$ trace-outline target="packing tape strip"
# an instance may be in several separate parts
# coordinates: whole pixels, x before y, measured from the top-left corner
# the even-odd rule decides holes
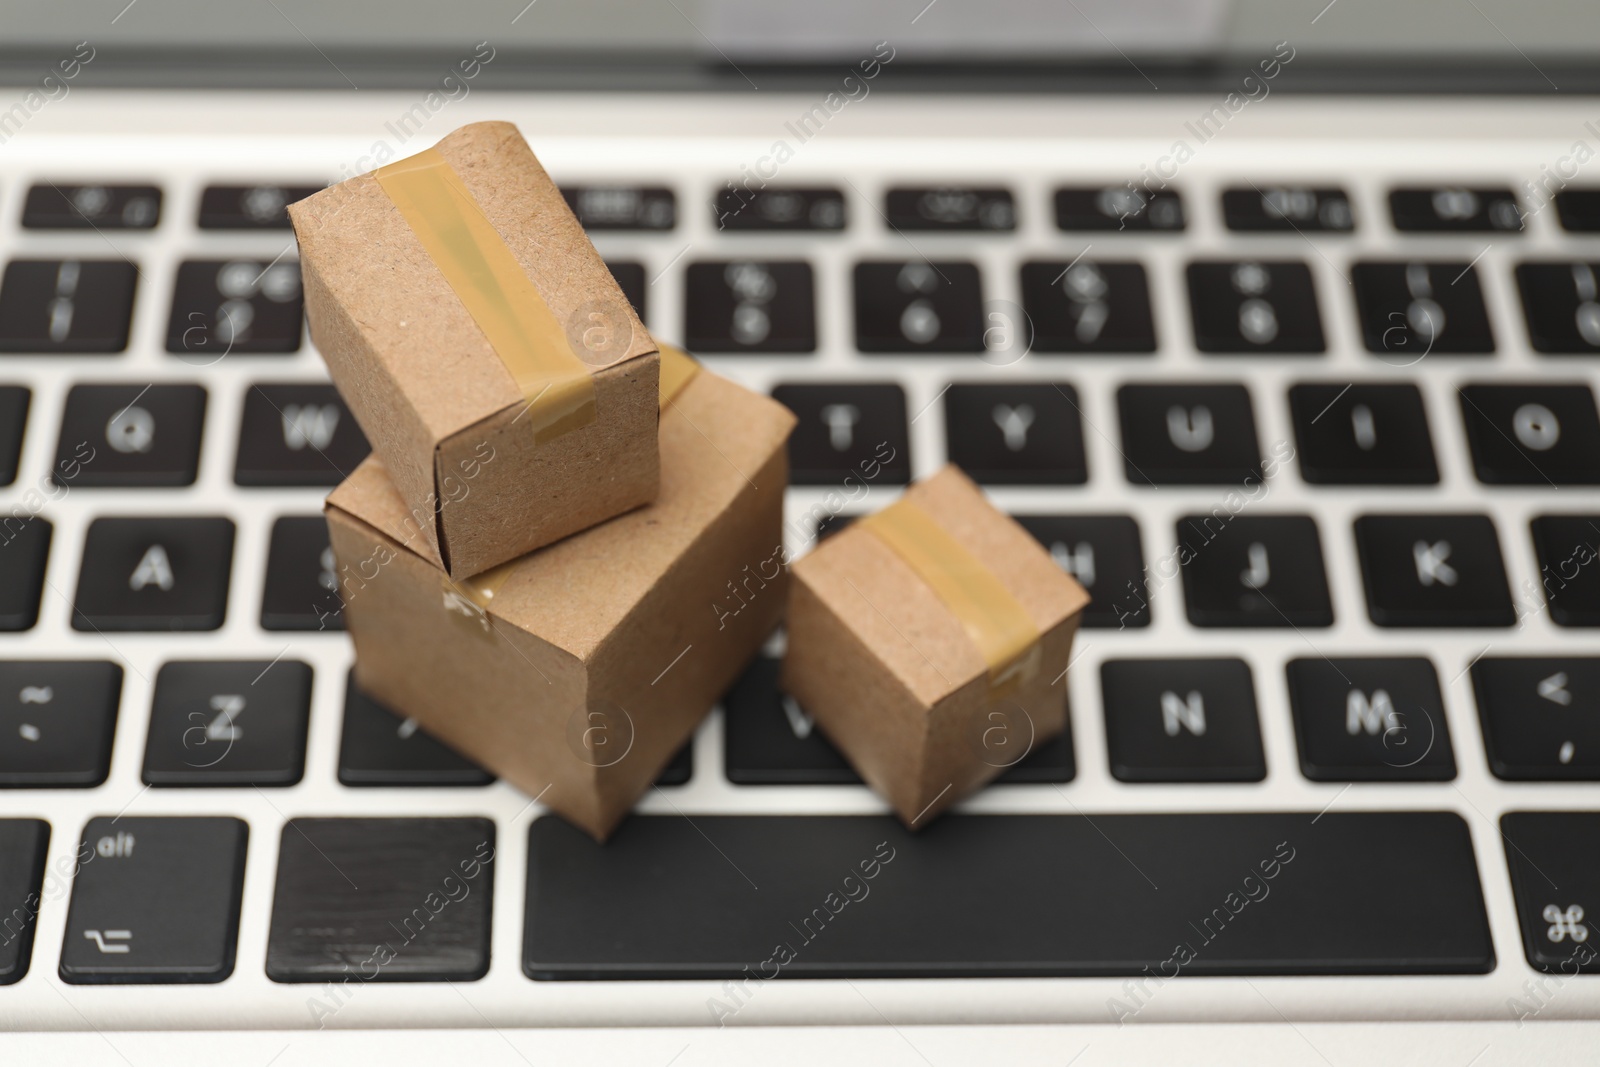
[[[1026,610],[974,553],[965,548],[914,502],[903,499],[859,522],[908,564],[960,621],[987,663],[991,689],[1026,680],[1038,667],[1040,634]]]
[[[659,398],[660,409],[665,410],[681,391],[700,371],[700,366],[694,359],[678,348],[657,341],[660,361]]]
[[[575,353],[564,329],[457,173],[437,150],[431,149],[378,169],[374,176],[488,340],[526,400],[536,443],[543,443],[592,422],[595,416],[595,389],[589,366]]]

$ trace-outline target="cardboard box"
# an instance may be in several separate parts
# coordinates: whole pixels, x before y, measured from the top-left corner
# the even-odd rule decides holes
[[[793,581],[781,682],[873,788],[884,796],[907,825],[914,829],[1066,728],[1065,669],[1087,594],[1020,525],[993,507],[958,467],[950,466],[908,489],[902,500],[832,536],[792,566]]]
[[[602,840],[649,786],[778,623],[786,602],[787,574],[781,567],[782,509],[787,477],[786,440],[795,420],[783,406],[703,370],[683,384],[660,418],[661,492],[653,503],[471,579],[451,582],[376,458],[370,458],[330,495],[326,509],[345,602],[345,620],[356,647],[358,683],[372,695]]]
[[[513,124],[490,122],[465,126],[446,136],[435,149],[330,187],[292,205],[310,332],[336,385],[408,507],[423,524],[428,546],[454,578],[474,574],[651,501],[658,487],[656,347],[560,194]]]

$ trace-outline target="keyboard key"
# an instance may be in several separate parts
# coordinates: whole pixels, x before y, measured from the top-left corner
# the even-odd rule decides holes
[[[1353,523],[1371,621],[1381,627],[1509,627],[1516,619],[1494,523],[1484,515],[1367,515]]]
[[[91,818],[84,829],[59,967],[62,980],[71,984],[132,983],[217,983],[233,973],[248,832],[245,822],[231,817],[121,817]]]
[[[286,209],[288,205],[318,192],[323,187],[312,184],[288,186],[268,184],[253,185],[208,185],[202,193],[197,225],[204,230],[290,230],[290,222]]]
[[[1589,233],[1600,232],[1600,188],[1568,189],[1556,193],[1554,198],[1561,224],[1566,231],[1577,233]]]
[[[854,306],[857,349],[865,353],[981,353],[985,351],[981,286],[977,266],[967,262],[862,262],[854,267]]]
[[[760,189],[734,188],[730,181],[727,188],[719,190],[712,206],[718,230],[732,232],[815,231],[842,231],[848,223],[843,193],[835,187],[768,187]]]
[[[1490,485],[1600,485],[1600,419],[1590,387],[1579,384],[1550,384],[1546,385],[1467,385],[1460,389],[1461,407],[1478,479]]]
[[[1101,678],[1107,743],[1113,776],[1124,782],[1196,782],[1261,781],[1266,770],[1250,667],[1239,659],[1113,659],[1102,663]]]
[[[818,543],[839,532],[862,516],[855,514],[842,514],[829,512],[820,516],[815,523],[813,543]]]
[[[1600,514],[1584,515],[1542,515],[1533,519],[1530,525],[1539,564],[1540,580],[1550,617],[1557,625],[1565,627],[1600,627],[1600,569],[1592,566],[1600,555]]]
[[[299,264],[291,260],[238,260],[186,260],[179,266],[167,332],[166,351],[183,356],[186,362],[206,367],[231,354],[293,353],[301,348],[303,300]]]
[[[1446,262],[1358,262],[1351,270],[1366,348],[1394,366],[1411,366],[1429,354],[1480,354],[1494,352],[1494,341],[1475,267],[1467,261]]]
[[[606,265],[625,297],[641,320],[645,320],[647,280],[644,264],[634,261],[607,261]]]
[[[662,771],[655,782],[656,786],[675,786],[687,784],[693,774],[693,741],[691,737]]]
[[[20,460],[32,391],[25,387],[0,385],[0,486],[12,484],[15,480]]]
[[[41,897],[50,827],[48,823],[36,819],[0,818],[0,855],[6,858],[0,865],[0,914],[6,917],[0,925],[6,935],[0,942],[0,986],[12,984],[23,978],[29,969],[33,938]]]
[[[1187,975],[1486,973],[1494,967],[1494,953],[1468,827],[1455,812],[1327,812],[1290,813],[1075,815],[946,815],[914,834],[882,816],[633,816],[602,846],[557,817],[538,818],[530,829],[522,970],[533,979],[747,979],[757,974],[799,978],[1022,977]],[[1361,906],[1380,885],[1382,906]],[[1593,840],[1593,826],[1568,840]]]
[[[1434,664],[1424,658],[1329,659],[1318,656],[1290,660],[1286,670],[1302,774],[1312,781],[1447,781],[1455,779],[1456,768]]]
[[[1437,232],[1516,233],[1523,229],[1522,212],[1515,195],[1510,188],[1469,188],[1440,186],[1427,188],[1398,188],[1389,193],[1389,202],[1394,225],[1397,230],[1411,232]]]
[[[811,352],[816,350],[812,265],[802,261],[767,262],[745,261],[690,263],[686,273],[685,341],[690,350],[709,352]]]
[[[124,672],[120,665],[102,661],[0,661],[0,787],[15,788],[93,787],[107,778]]]
[[[674,229],[676,217],[676,199],[672,189],[653,186],[604,186],[562,187],[562,194],[584,228],[590,231],[664,231]]]
[[[126,350],[138,273],[136,266],[124,260],[14,260],[8,263],[0,287],[0,352],[75,353],[112,353]]]
[[[271,631],[342,631],[345,627],[335,561],[331,548],[326,520],[322,515],[279,517],[272,526],[261,615],[261,628]]]
[[[1100,188],[1088,187],[1060,188],[1054,194],[1054,204],[1057,227],[1064,231],[1090,231],[1181,232],[1186,226],[1181,198],[1176,191],[1137,190],[1131,183]]]
[[[998,385],[955,383],[944,394],[947,457],[981,485],[1082,485],[1088,479],[1076,389],[1064,383],[1025,383]]]
[[[898,384],[870,383],[866,384],[781,384],[772,389],[772,396],[795,414],[798,422],[787,443],[791,485],[839,485],[850,488],[844,479],[902,485],[910,481],[909,437],[904,392]]]
[[[257,383],[246,392],[234,476],[235,483],[242,486],[293,486],[332,487],[344,480],[370,453],[370,445],[333,385],[325,383]]]
[[[1031,261],[1022,266],[1021,283],[1024,308],[1033,327],[1033,351],[1044,353],[1079,352],[1154,353],[1156,338],[1144,266],[1135,262]]]
[[[1223,213],[1229,230],[1248,232],[1351,232],[1355,227],[1353,213],[1347,192],[1339,187],[1271,186],[1260,188],[1252,186],[1226,189],[1222,196]]]
[[[1015,515],[1015,519],[1039,541],[1063,570],[1071,574],[1090,592],[1092,599],[1081,615],[1081,626],[1104,629],[1142,628],[1149,625],[1148,595],[1139,527],[1129,516],[1035,515]]]
[[[1292,261],[1212,262],[1190,263],[1186,270],[1196,347],[1203,352],[1242,353],[1320,353],[1326,350],[1311,273],[1305,263]]]
[[[74,607],[73,628],[82,631],[200,631],[220,628],[226,610],[235,528],[230,519],[216,518],[97,518],[91,523],[86,540]]]
[[[155,786],[287,786],[298,782],[303,775],[313,669],[304,662],[280,658],[274,661],[179,661],[164,663],[157,675],[143,766],[143,782]]]
[[[1600,660],[1593,657],[1541,658],[1508,658],[1484,656],[1472,662],[1471,675],[1490,768],[1497,777],[1507,780],[1600,780],[1600,723],[1593,711],[1600,705]]]
[[[495,777],[423,731],[413,719],[403,719],[359,689],[352,672],[348,673],[338,767],[338,781],[347,786],[409,787],[480,786],[492,783]]]
[[[1011,231],[1016,229],[1016,210],[1012,195],[1008,189],[996,187],[946,187],[892,187],[886,194],[886,214],[889,227],[898,230],[925,231]]]
[[[1600,831],[1600,812],[1521,812],[1503,814],[1500,824],[1527,960],[1536,970],[1567,975],[1600,972],[1600,954],[1590,935],[1596,932],[1595,921],[1600,914],[1600,867],[1595,849],[1575,845],[1595,840]]]
[[[150,185],[78,185],[47,182],[30,186],[23,209],[22,226],[28,229],[68,229],[129,230],[152,229],[159,220],[163,192],[157,187]]]
[[[1531,345],[1539,352],[1553,354],[1593,354],[1600,351],[1600,263],[1566,262],[1522,263],[1515,270]]]
[[[205,389],[198,385],[116,385],[74,385],[68,394],[52,477],[57,486],[121,488],[142,487],[172,487],[192,485],[197,477],[207,398]]]
[[[1311,516],[1234,516],[1223,507],[1212,513],[1188,515],[1178,520],[1176,534],[1189,622],[1198,627],[1329,627],[1334,621],[1318,530]]]
[[[495,822],[482,818],[295,818],[282,831],[266,963],[267,977],[277,982],[328,982],[358,971],[362,981],[475,981],[488,972]]]
[[[1301,475],[1307,483],[1322,485],[1365,485],[1438,484],[1439,475],[1421,394],[1416,386],[1407,384],[1301,384],[1289,389]]]
[[[0,521],[0,632],[22,632],[30,629],[37,623],[53,529],[47,520],[33,515],[22,518],[7,517]],[[18,512],[27,513],[19,507]]]
[[[1233,484],[1261,483],[1263,472],[1249,392],[1241,385],[1124,385],[1117,392],[1121,429],[1121,446],[1128,480],[1136,485]]]

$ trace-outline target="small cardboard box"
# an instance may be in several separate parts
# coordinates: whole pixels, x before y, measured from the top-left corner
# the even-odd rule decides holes
[[[489,121],[459,128],[426,152],[332,186],[292,205],[310,331],[335,383],[410,510],[422,521],[427,544],[453,578],[474,574],[651,501],[658,489],[656,347],[560,194],[513,124]]]
[[[786,440],[795,419],[782,405],[705,371],[690,377],[660,414],[661,492],[653,503],[468,580],[451,581],[374,456],[331,493],[326,508],[360,685],[372,695],[602,840],[655,779],[778,623],[786,602],[787,572],[782,569],[782,509],[787,477]]]
[[[886,798],[908,827],[915,828],[1025,756],[1035,746],[1066,728],[1065,668],[1087,594],[1020,525],[996,509],[957,467],[951,466],[909,488],[900,502],[833,535],[794,565],[782,683],[874,789]],[[880,534],[884,520],[897,526]]]

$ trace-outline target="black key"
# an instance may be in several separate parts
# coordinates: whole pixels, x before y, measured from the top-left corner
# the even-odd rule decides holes
[[[1057,189],[1054,196],[1056,224],[1062,231],[1127,231],[1180,232],[1186,227],[1182,200],[1176,191],[1138,190],[1130,183],[1099,188],[1079,187]]]
[[[1223,213],[1229,230],[1248,232],[1351,232],[1356,227],[1348,194],[1340,187],[1278,186],[1251,187],[1228,188],[1222,195]]]
[[[628,301],[642,322],[646,315],[646,301],[647,279],[644,264],[634,261],[607,261],[607,267]]]
[[[1016,211],[1012,194],[1008,189],[997,187],[895,187],[887,191],[885,213],[890,227],[897,230],[928,231],[1011,231],[1016,229]]]
[[[676,216],[675,194],[670,188],[650,186],[605,186],[562,187],[562,194],[584,228],[590,231],[625,231],[630,230],[661,231],[674,229]]]
[[[1125,472],[1130,482],[1144,485],[1261,483],[1263,472],[1249,392],[1241,385],[1124,385],[1117,392]]]
[[[1023,264],[1021,275],[1023,304],[1033,329],[1033,350],[1039,352],[1102,352],[1151,353],[1157,345],[1145,271],[1141,263],[1077,261],[1036,261]]]
[[[159,220],[163,192],[154,185],[78,185],[47,182],[30,186],[23,209],[22,226],[28,229],[70,229],[125,230],[152,229]]]
[[[732,979],[710,1004],[714,1019],[734,1012],[765,978],[1045,977],[1050,976],[1487,973],[1495,963],[1469,830],[1455,812],[1328,812],[1290,813],[1082,815],[946,815],[913,834],[886,816],[634,816],[603,846],[559,818],[541,817],[531,826],[522,969],[533,979]],[[1383,906],[1361,906],[1376,885],[1384,886]]]
[[[725,189],[719,190],[712,206],[718,230],[733,232],[812,231],[833,232],[843,230],[848,222],[843,192],[833,187],[768,187],[759,189],[737,188],[730,181]]]
[[[686,784],[693,776],[693,739],[691,738],[676,754],[659,775],[655,784],[659,786],[674,786]]]
[[[267,977],[277,982],[327,982],[357,972],[362,981],[474,981],[488,970],[495,828],[494,821],[482,818],[295,818],[282,831],[266,963]]]
[[[1550,617],[1558,625],[1566,627],[1600,627],[1600,568],[1592,566],[1600,555],[1600,514],[1584,515],[1540,515],[1530,524],[1540,568],[1540,581]]]
[[[1015,519],[1045,546],[1059,566],[1072,575],[1090,592],[1092,599],[1083,612],[1081,625],[1087,628],[1141,628],[1149,625],[1149,607],[1140,532],[1136,521],[1129,516],[1015,515]]]
[[[1600,871],[1595,850],[1580,844],[1594,841],[1600,833],[1600,812],[1510,812],[1502,816],[1500,826],[1528,963],[1537,970],[1566,975],[1600,972],[1600,945],[1595,944],[1596,920],[1600,915]],[[1526,1001],[1512,1000],[1514,1014]]]
[[[197,475],[207,398],[205,389],[198,385],[115,385],[75,385],[69,391],[57,449],[57,465],[51,476],[57,486],[90,487],[171,487],[193,485]]]
[[[242,820],[229,817],[165,818],[123,816],[92,818],[84,828],[59,968],[62,980],[71,984],[136,983],[216,983],[228,978],[234,968],[248,828]]]
[[[255,230],[290,229],[290,221],[286,209],[288,205],[318,192],[323,187],[316,185],[260,185],[210,185],[203,191],[198,217],[198,228],[209,230]]]
[[[53,528],[47,520],[23,513],[24,517],[8,516],[0,519],[0,632],[19,632],[31,629],[37,622]]]
[[[820,516],[815,523],[814,536],[814,543],[819,543],[823,540],[841,531],[862,516],[855,514],[844,514],[828,512]]]
[[[1490,768],[1497,777],[1508,780],[1600,780],[1600,722],[1594,713],[1600,702],[1600,660],[1592,657],[1530,658],[1481,657],[1472,663],[1471,674]]]
[[[856,345],[863,353],[982,353],[985,349],[982,297],[978,268],[970,262],[917,262],[862,262],[854,267],[854,297]]]
[[[1589,233],[1600,232],[1600,188],[1568,189],[1556,193],[1554,198],[1561,224],[1567,231],[1577,233]]]
[[[1351,280],[1355,289],[1366,349],[1381,356],[1393,366],[1412,366],[1430,353],[1457,354],[1493,353],[1494,341],[1475,267],[1467,261],[1446,262],[1358,262],[1352,267]]]
[[[262,383],[251,386],[245,398],[234,476],[235,483],[242,486],[335,486],[351,473],[371,451],[366,438],[334,386],[326,383]]]
[[[0,985],[11,985],[24,977],[29,968],[34,931],[41,898],[47,848],[50,834],[50,824],[38,819],[0,818],[0,855],[6,858],[0,865],[0,915],[6,916],[0,923],[4,936],[0,941]]]
[[[338,781],[347,786],[480,786],[492,783],[495,777],[422,730],[412,718],[401,718],[361,690],[352,672],[348,675],[338,767]]]
[[[235,528],[229,518],[95,518],[87,534],[74,607],[73,628],[83,631],[187,631],[214,630],[221,626],[226,610]]]
[[[1438,484],[1439,475],[1421,394],[1414,384],[1315,384],[1301,383],[1289,389],[1301,475],[1309,483],[1323,485],[1363,485]]]
[[[812,266],[804,261],[720,261],[689,264],[686,274],[685,343],[690,350],[708,352],[813,352],[816,347]]]
[[[1441,186],[1428,188],[1398,188],[1389,193],[1389,202],[1394,226],[1398,231],[1433,232],[1515,233],[1523,230],[1523,215],[1514,192],[1508,188],[1470,188]]]
[[[724,698],[725,773],[730,781],[741,785],[804,785],[861,784],[860,778],[797,702],[778,688],[779,661],[767,656],[754,661]],[[1047,741],[1037,742],[1029,737],[1026,724],[1019,721],[1016,738],[1012,739],[1007,722],[1004,743],[992,735],[981,758],[1004,769],[995,783],[1066,783],[1074,777],[1075,767],[1070,729]],[[1007,750],[1014,739],[1015,751]]]
[[[798,422],[787,444],[792,485],[841,485],[845,479],[903,485],[910,481],[909,438],[904,391],[898,384],[873,383],[865,384],[779,384],[771,395],[797,415]]]
[[[1460,391],[1461,407],[1478,479],[1486,484],[1559,486],[1600,484],[1600,418],[1591,389],[1583,384],[1548,384],[1544,385],[1466,385]]]
[[[91,787],[101,784],[107,777],[124,671],[118,664],[102,661],[0,661],[0,787],[19,788]]]
[[[22,449],[27,416],[30,406],[31,390],[21,386],[0,386],[0,485],[10,485],[15,481]]]
[[[1022,383],[1005,385],[953,384],[944,394],[947,456],[978,483],[994,485],[1082,485],[1088,479],[1076,389],[1065,383]]]
[[[1196,347],[1203,352],[1244,353],[1320,353],[1326,350],[1312,277],[1306,263],[1293,261],[1259,261],[1215,262],[1192,262],[1186,270]]]
[[[1387,627],[1508,627],[1517,621],[1494,523],[1484,515],[1368,515],[1356,519],[1354,526],[1369,614],[1375,625]]]
[[[1313,781],[1450,781],[1457,775],[1437,674],[1430,660],[1423,658],[1328,659],[1320,657],[1291,659],[1286,669],[1302,774]]]
[[[1261,781],[1266,770],[1250,667],[1239,659],[1112,659],[1102,663],[1101,677],[1108,752],[1114,777],[1124,782],[1194,782]]]
[[[138,273],[136,266],[124,260],[14,260],[8,263],[0,287],[0,352],[75,353],[111,353],[126,350]]]
[[[1554,354],[1593,354],[1600,351],[1600,263],[1576,262],[1521,263],[1515,270],[1531,345],[1539,352]]]
[[[157,676],[143,764],[143,782],[155,786],[287,786],[298,782],[303,775],[313,670],[304,662],[279,658],[275,661],[165,662]]]
[[[292,260],[186,260],[179,266],[167,332],[167,350],[196,365],[210,365],[232,354],[293,353],[301,348],[303,300],[299,264]]]
[[[279,517],[274,523],[271,535],[261,616],[261,628],[272,631],[342,631],[345,627],[335,561],[331,548],[326,520],[320,515]]]
[[[1236,516],[1223,507],[1211,513],[1188,515],[1178,520],[1176,533],[1188,618],[1193,625],[1203,627],[1328,627],[1334,622],[1318,530],[1311,516]]]

